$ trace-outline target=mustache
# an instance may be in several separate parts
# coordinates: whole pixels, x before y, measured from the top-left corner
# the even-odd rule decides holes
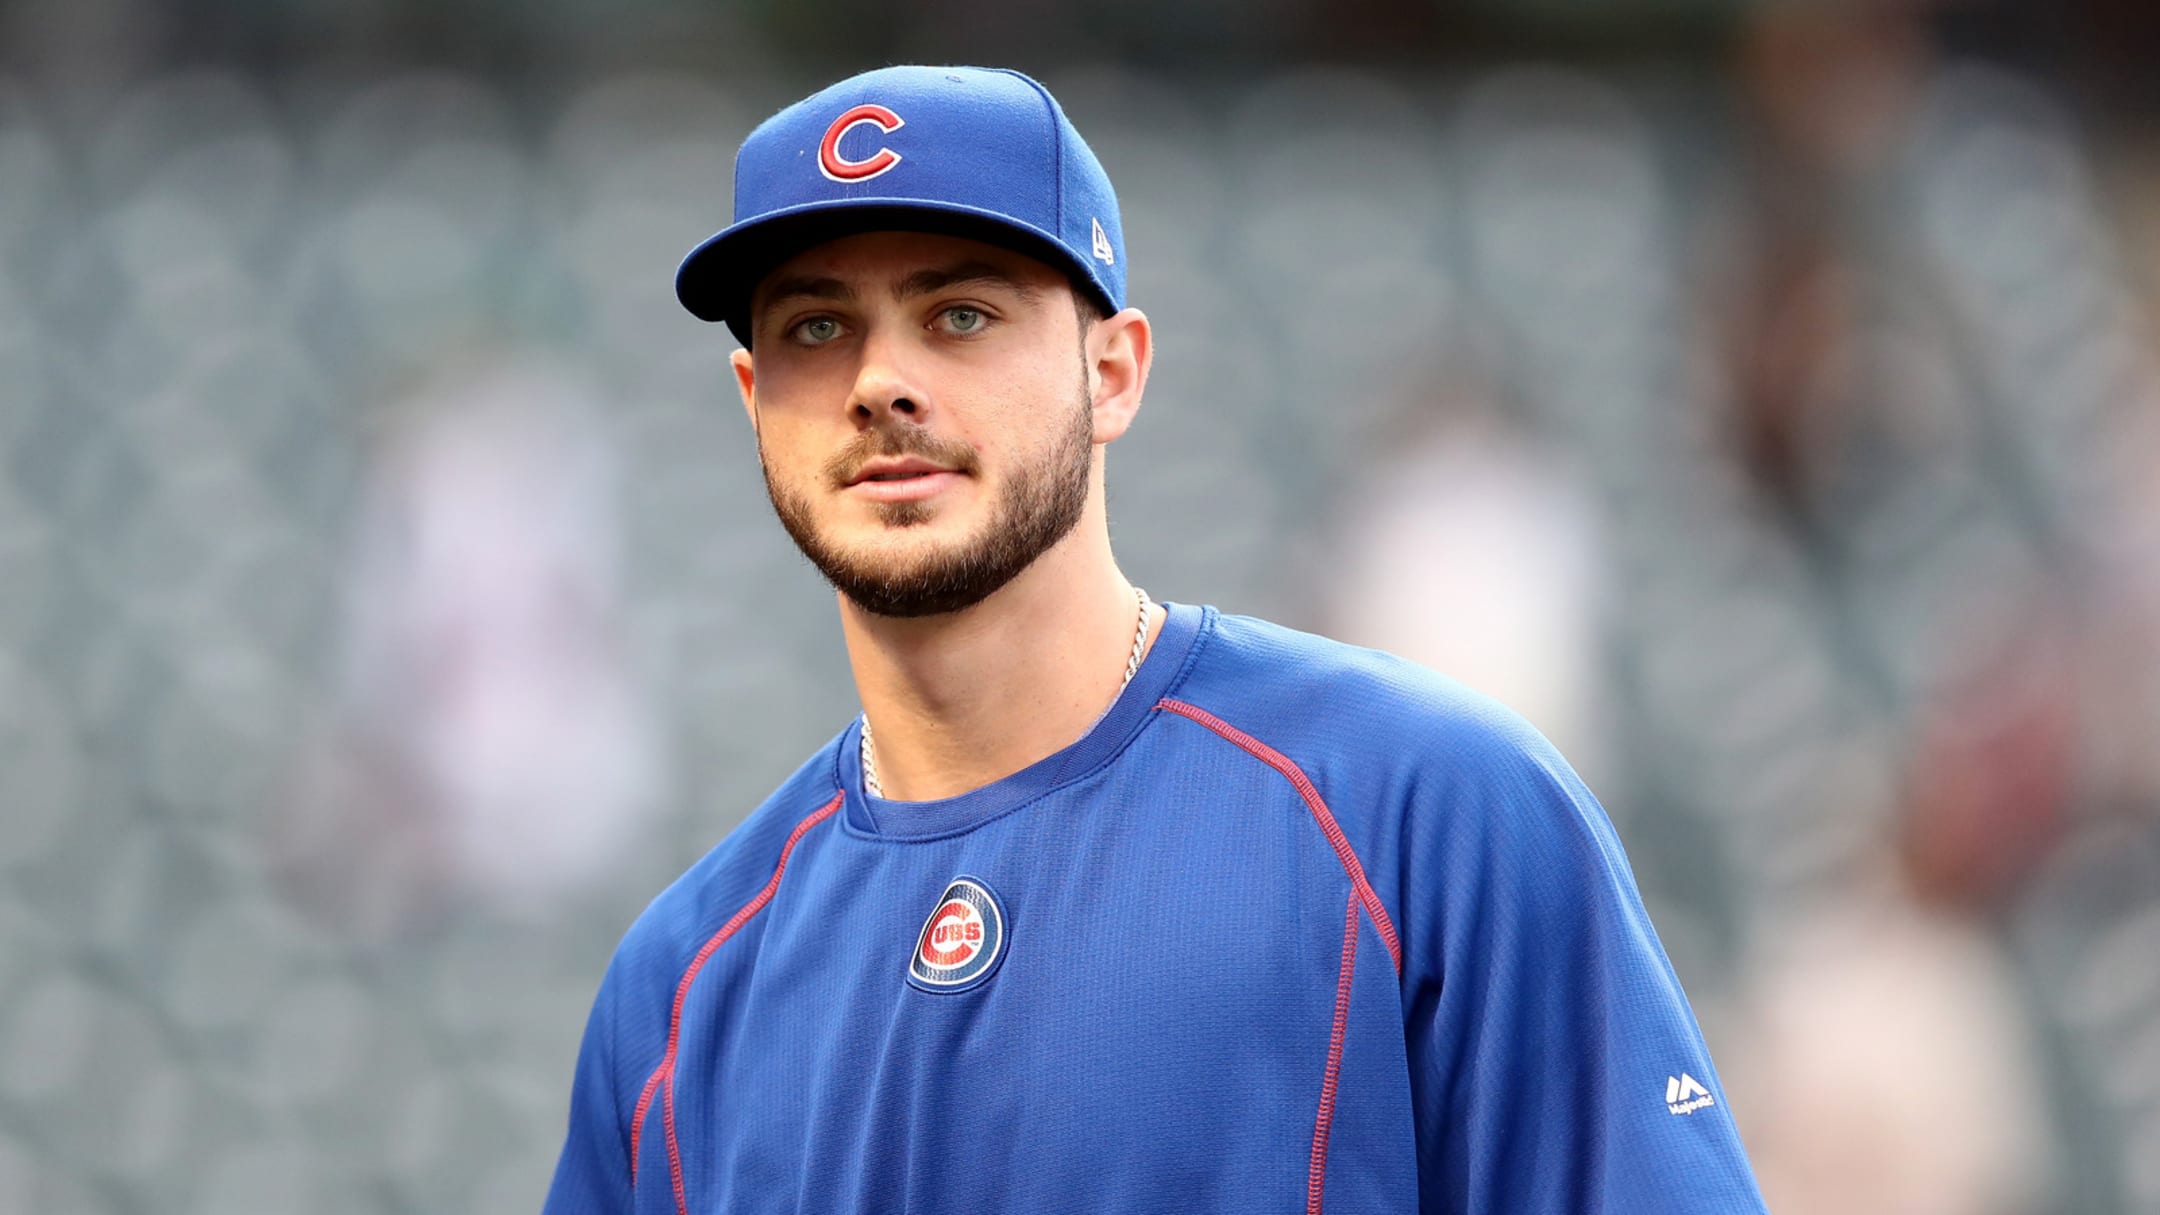
[[[939,438],[915,429],[891,429],[879,428],[859,433],[824,465],[823,473],[833,488],[844,488],[856,479],[864,465],[876,458],[917,457],[961,473],[972,474],[977,470],[978,461],[973,449],[964,443]]]

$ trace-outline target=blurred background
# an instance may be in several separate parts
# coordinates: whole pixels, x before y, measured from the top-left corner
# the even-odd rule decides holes
[[[561,1137],[575,1043],[607,955],[636,912],[856,711],[828,594],[771,520],[726,363],[730,339],[676,307],[674,264],[729,215],[732,149],[758,118],[835,77],[889,61],[995,62],[1031,70],[1056,91],[1120,186],[1136,301],[1161,335],[1147,411],[1111,457],[1112,526],[1126,569],[1160,599],[1209,603],[1396,649],[1507,699],[1563,745],[1605,800],[1708,1033],[1773,1210],[1911,1215],[2160,1213],[2160,73],[2160,9],[2133,1],[1703,0],[1099,0],[1091,4],[737,0],[0,0],[0,1212],[518,1212],[538,1209]]]

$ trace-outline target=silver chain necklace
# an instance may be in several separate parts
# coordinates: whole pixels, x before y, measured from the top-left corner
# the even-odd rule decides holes
[[[1121,693],[1134,677],[1142,660],[1147,632],[1147,611],[1150,601],[1145,589],[1135,587],[1138,613],[1134,641],[1120,686]],[[875,763],[871,726],[865,714],[860,740],[859,754],[865,791],[881,799],[883,794]]]

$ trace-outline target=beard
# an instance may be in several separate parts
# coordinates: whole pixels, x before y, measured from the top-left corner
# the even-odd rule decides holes
[[[1007,584],[1074,529],[1085,511],[1092,468],[1092,403],[1084,377],[1078,395],[1049,448],[1037,458],[1013,469],[981,530],[953,545],[915,554],[879,550],[873,545],[845,552],[818,531],[809,496],[777,481],[761,454],[761,467],[774,511],[797,547],[835,589],[868,613],[887,617],[910,618],[949,613],[972,607]],[[822,470],[826,483],[839,490],[864,462],[874,457],[916,456],[973,476],[980,467],[973,451],[905,424],[862,432]],[[876,503],[876,515],[890,530],[926,525],[935,515],[926,502]]]

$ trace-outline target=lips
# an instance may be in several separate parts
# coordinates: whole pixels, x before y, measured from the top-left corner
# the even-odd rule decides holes
[[[851,487],[866,484],[889,484],[909,481],[921,478],[952,474],[952,470],[923,459],[909,458],[881,458],[868,461],[846,483]]]
[[[890,504],[925,501],[937,496],[964,480],[966,474],[924,458],[912,456],[899,457],[887,456],[865,461],[844,483],[846,493],[872,502]]]

